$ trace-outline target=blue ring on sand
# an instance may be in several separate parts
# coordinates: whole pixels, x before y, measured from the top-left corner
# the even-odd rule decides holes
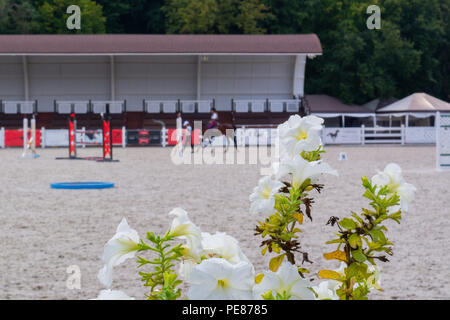
[[[114,183],[108,182],[61,182],[59,183],[52,183],[51,182],[50,187],[54,189],[103,189],[112,188],[114,187]]]

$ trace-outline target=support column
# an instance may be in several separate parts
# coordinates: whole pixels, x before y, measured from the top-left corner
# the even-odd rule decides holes
[[[293,85],[292,92],[293,96],[297,98],[305,96],[304,95],[304,85],[305,71],[306,59],[306,55],[296,55],[295,60],[294,70],[293,77]]]
[[[111,94],[110,99],[111,101],[115,101],[115,95],[116,97],[115,90],[115,65],[114,56],[112,55],[110,55],[110,84]]]
[[[24,99],[25,101],[29,101],[29,82],[28,65],[27,56],[24,55],[23,57],[22,55],[23,74],[24,80]]]
[[[201,62],[202,56],[198,55],[197,60],[197,87],[196,85],[197,90],[196,95],[196,99],[197,101],[201,99]]]

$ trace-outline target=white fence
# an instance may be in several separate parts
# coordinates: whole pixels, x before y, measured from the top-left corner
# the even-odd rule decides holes
[[[431,143],[436,143],[436,128],[434,127],[405,127],[405,143]]]
[[[417,143],[424,144],[436,144],[436,127],[420,127],[376,128],[362,126],[353,128],[324,128],[321,133],[323,143],[326,145],[341,144],[358,144],[363,145],[368,144],[385,143],[413,144]],[[278,132],[276,127],[264,128],[249,125],[240,127],[236,131],[237,145],[242,146],[274,145],[278,136]],[[61,147],[68,146],[68,129],[58,129],[56,130],[41,128],[41,143],[42,147]],[[101,129],[88,135],[82,128],[77,134],[77,141],[84,143],[94,143],[101,144],[102,140]],[[161,145],[168,146],[168,129],[162,128]],[[5,148],[5,129],[0,127],[0,148]],[[125,147],[126,141],[126,129],[122,127],[122,146]],[[213,145],[222,145],[226,141],[222,138],[217,137]],[[449,149],[445,154],[450,153],[450,146],[447,146]],[[450,131],[450,126],[443,129]]]
[[[69,134],[67,129],[49,129],[41,128],[41,148],[50,147],[67,147],[69,144]],[[76,134],[77,146],[96,145],[102,145],[102,130],[89,130],[79,129]],[[5,148],[5,129],[0,127],[0,148]],[[125,148],[126,142],[126,131],[124,126],[122,129],[122,142],[121,146]]]
[[[347,128],[324,128],[322,131],[322,141],[326,144],[409,144],[436,144],[436,127],[369,127],[361,126],[363,127]]]
[[[403,124],[400,128],[396,128],[388,127],[390,128],[382,127],[365,127],[364,124],[361,128],[362,139],[362,144],[375,144],[386,143],[390,144],[394,143],[399,143],[403,145],[405,142],[405,130]]]
[[[324,144],[362,144],[362,128],[324,128],[322,131],[322,140]]]

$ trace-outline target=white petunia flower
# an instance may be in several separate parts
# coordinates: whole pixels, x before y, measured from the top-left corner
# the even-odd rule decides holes
[[[242,261],[250,263],[250,262],[243,252],[239,246],[238,240],[233,237],[222,232],[217,232],[212,235],[206,232],[202,232],[202,241],[203,251],[204,255],[218,258],[222,258],[233,264],[236,264]]]
[[[307,116],[302,118],[298,115],[293,115],[284,123],[278,126],[280,149],[280,154],[287,154],[291,157],[299,154],[303,151],[313,151],[318,149],[322,144],[320,133],[324,119],[314,116]]]
[[[138,248],[138,244],[140,239],[137,232],[133,229],[129,227],[125,218],[123,218],[117,229],[116,234],[105,244],[102,260],[105,266],[99,271],[98,276],[99,281],[108,288],[112,286],[113,271],[113,267],[118,265],[130,258],[133,258]]]
[[[212,235],[206,232],[201,232],[202,240],[202,250],[201,254],[202,258],[210,259],[211,258],[221,258],[226,260],[232,264],[236,264],[242,261],[250,263],[250,262],[239,246],[238,240],[233,237],[222,232],[217,232]],[[185,281],[188,280],[193,268],[201,261],[193,259],[185,259],[180,263],[180,267],[179,271],[181,276]]]
[[[279,170],[276,176],[279,179],[289,174],[292,174],[292,186],[297,187],[301,186],[303,182],[307,179],[314,179],[324,173],[332,174],[336,176],[338,175],[337,171],[333,169],[326,163],[322,162],[322,160],[309,162],[299,155],[297,155],[292,158],[293,159],[287,158],[282,159],[280,165]]]
[[[178,238],[186,240],[186,245],[184,248],[183,254],[185,257],[192,258],[196,260],[200,260],[201,253],[202,249],[201,242],[201,231],[195,224],[191,222],[186,211],[180,208],[175,208],[168,214],[175,217],[172,222],[171,227],[169,231],[169,235]]]
[[[131,297],[130,297],[123,292],[121,291],[113,290],[107,289],[109,290],[102,290],[96,299],[90,299],[93,300],[135,300],[135,298]]]
[[[318,295],[317,299],[320,300],[339,300],[339,298],[336,293],[333,289],[330,289],[330,285],[332,288],[335,284],[330,284],[329,281],[323,281],[317,286],[312,287],[313,289]]]
[[[334,292],[338,289],[338,286],[342,283],[336,280],[328,280],[328,288]],[[342,262],[341,261],[339,268],[332,271],[334,271],[338,273],[342,276],[345,276],[345,268],[347,267],[346,263]]]
[[[198,262],[192,259],[186,259],[182,260],[179,266],[179,272],[180,278],[184,281],[189,281],[190,276],[194,267],[198,265]]]
[[[204,260],[193,269],[189,279],[190,287],[187,295],[189,299],[194,300],[247,300],[252,299],[252,288],[254,284],[254,268],[250,263],[242,261],[237,264],[232,264],[224,259],[214,258]]]
[[[256,284],[253,290],[255,299],[262,299],[262,296],[271,290],[274,297],[278,294],[282,296],[288,297],[293,300],[314,300],[316,295],[309,289],[311,285],[310,281],[302,278],[298,272],[297,267],[290,263],[285,261],[279,268],[276,273],[271,271],[265,272],[262,281],[258,284]]]
[[[248,197],[251,203],[250,212],[252,213],[271,214],[276,210],[274,209],[275,203],[275,196],[284,185],[281,181],[273,180],[270,176],[266,176],[259,179],[258,186],[254,188],[253,193]]]
[[[388,186],[390,192],[399,194],[400,200],[400,207],[402,211],[407,211],[410,203],[414,200],[414,194],[416,190],[415,186],[411,184],[405,182],[402,173],[400,166],[394,163],[389,163],[385,168],[383,172],[380,172],[376,175],[372,177],[371,182],[379,187]]]

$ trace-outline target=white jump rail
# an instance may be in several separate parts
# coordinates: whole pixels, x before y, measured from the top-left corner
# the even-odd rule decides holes
[[[362,144],[384,144],[382,143],[392,144],[399,143],[403,145],[405,144],[405,129],[403,124],[400,128],[384,127],[365,127],[363,124],[361,127],[361,136]]]
[[[5,129],[6,128],[2,127],[0,129],[0,148],[4,149],[5,147]]]
[[[236,133],[237,143],[240,146],[268,146],[275,145],[277,137],[278,139],[277,125],[272,124],[264,125],[259,125],[251,124],[249,125],[237,125]]]

